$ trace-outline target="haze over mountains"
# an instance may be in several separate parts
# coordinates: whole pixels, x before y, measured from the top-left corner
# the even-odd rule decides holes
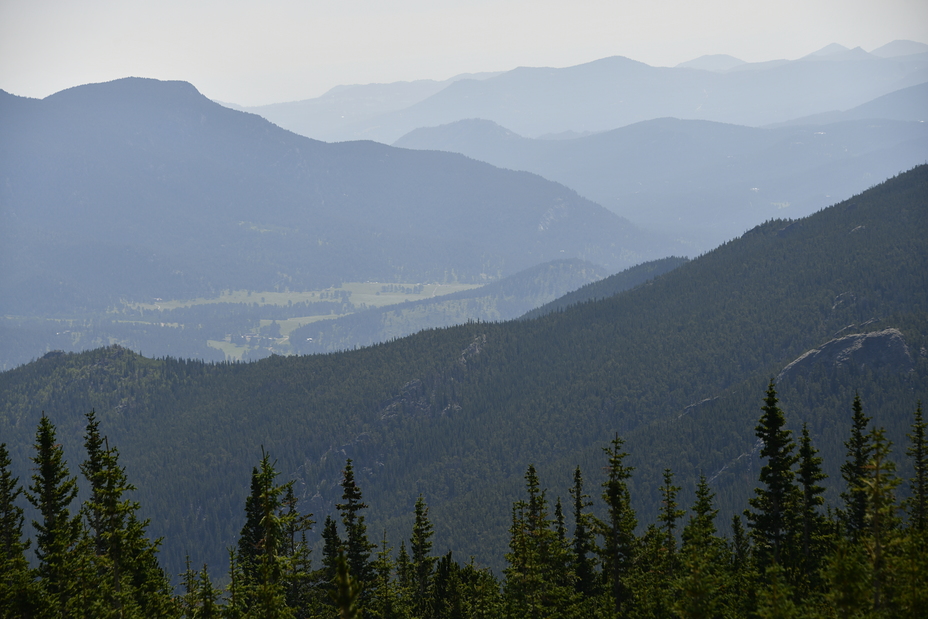
[[[394,143],[400,147],[458,152],[503,168],[530,171],[568,186],[639,225],[685,241],[690,251],[707,251],[769,217],[804,217],[842,198],[856,194],[880,180],[928,160],[928,123],[908,119],[928,113],[928,83],[892,93],[848,112],[830,122],[798,123],[776,128],[755,128],[697,120],[655,119],[580,138],[560,140],[530,139],[485,120],[464,120],[437,127],[416,129]]]
[[[579,464],[591,489],[599,488],[603,469],[601,448],[617,431],[624,437],[635,474],[629,490],[642,528],[657,518],[662,470],[673,468],[681,505],[690,505],[696,478],[705,472],[717,497],[720,528],[744,508],[760,468],[755,430],[767,381],[780,374],[778,389],[792,431],[806,421],[824,460],[829,505],[837,502],[852,399],[859,392],[867,413],[896,445],[903,445],[917,400],[928,401],[928,248],[928,166],[921,166],[801,221],[774,220],[635,289],[555,311],[536,319],[432,329],[393,342],[339,354],[275,357],[245,365],[145,359],[125,349],[111,347],[81,354],[54,354],[0,375],[0,429],[21,478],[27,478],[31,435],[43,410],[58,424],[69,463],[79,460],[82,420],[91,407],[131,475],[155,536],[166,535],[164,558],[172,573],[182,571],[186,554],[194,564],[225,565],[243,523],[249,471],[264,449],[273,456],[284,480],[294,479],[301,504],[320,523],[341,497],[340,470],[351,457],[369,510],[368,531],[387,530],[391,546],[407,536],[417,495],[430,504],[437,552],[476,557],[478,564],[502,567],[513,501],[520,497],[525,469],[534,462],[552,498],[566,497],[572,471]],[[900,457],[899,477],[911,475]],[[790,365],[809,351],[805,365]]]
[[[771,217],[802,217],[928,159],[928,135],[921,116],[928,103],[928,46],[900,40],[870,53],[833,45],[800,60],[750,64],[728,57],[700,58],[676,68],[656,68],[619,57],[562,69],[522,68],[500,74],[468,74],[447,80],[337,87],[319,99],[261,108],[269,118],[351,136],[382,136],[408,125],[418,127],[390,146],[364,141],[330,144],[302,137],[255,116],[207,101],[191,84],[131,78],[73,88],[36,101],[0,91],[0,209],[3,270],[0,274],[0,332],[7,343],[0,367],[10,367],[53,349],[78,350],[114,341],[153,353],[217,360],[351,348],[457,320],[507,318],[553,298],[536,291],[473,293],[475,301],[428,302],[405,295],[419,309],[371,310],[368,294],[379,289],[416,290],[425,283],[481,285],[521,273],[542,290],[564,292],[566,281],[582,282],[589,261],[601,277],[649,260],[703,253]],[[430,119],[469,115],[437,127],[426,126]],[[492,299],[509,299],[510,313],[499,313]],[[732,123],[773,121],[781,126],[755,127]],[[565,276],[554,263],[580,269]],[[529,273],[553,277],[545,283]]]
[[[277,107],[247,108],[288,129],[299,132],[313,126],[315,132],[303,135],[328,141],[370,139],[390,144],[415,128],[440,125],[471,118],[490,120],[528,138],[567,131],[605,131],[652,118],[671,117],[760,126],[827,111],[849,109],[888,93],[928,81],[928,45],[901,40],[868,53],[834,44],[798,60],[755,63],[728,63],[728,70],[722,72],[711,60],[695,61],[694,67],[653,67],[627,58],[613,57],[567,68],[521,67],[486,79],[460,79],[410,105],[399,107],[415,97],[428,92],[415,82],[379,86],[392,93],[379,102],[369,102],[369,109],[379,107],[379,114],[351,123],[337,121],[326,126],[312,119],[322,110],[344,108],[349,119],[356,104],[356,90],[331,91],[319,98]]]
[[[552,259],[579,257],[616,270],[665,253],[626,221],[568,189],[534,175],[506,171],[453,154],[421,153],[368,142],[325,144],[284,131],[257,116],[229,110],[207,100],[188,83],[130,79],[69,89],[39,102],[2,93],[0,164],[6,172],[2,191],[4,272],[0,281],[5,312],[20,313],[42,302],[55,308],[105,307],[121,299],[143,300],[211,295],[225,289],[304,290],[350,280],[486,282]]]

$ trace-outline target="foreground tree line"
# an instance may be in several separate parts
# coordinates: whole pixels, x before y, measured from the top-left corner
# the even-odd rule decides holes
[[[362,494],[349,459],[343,474],[339,521],[330,516],[323,521],[321,566],[313,568],[307,536],[315,522],[299,510],[292,482],[283,482],[266,452],[253,470],[239,543],[229,550],[227,586],[215,587],[207,567],[185,570],[178,593],[157,561],[159,540],[150,540],[115,447],[110,447],[92,411],[88,416],[84,438],[87,457],[80,465],[89,495],[72,514],[78,479],[70,474],[50,420],[43,415],[36,434],[32,483],[24,490],[11,472],[6,444],[0,445],[0,617],[352,618],[407,619],[682,617],[919,617],[928,605],[928,506],[925,429],[920,403],[916,409],[907,454],[914,468],[909,497],[899,505],[894,494],[900,484],[882,428],[870,428],[859,398],[854,399],[840,507],[823,510],[822,462],[804,425],[797,449],[771,381],[756,431],[765,461],[749,509],[732,519],[728,537],[718,533],[713,493],[703,475],[688,517],[679,504],[671,470],[664,470],[659,517],[639,534],[627,484],[633,473],[618,435],[604,450],[607,475],[600,492],[602,517],[595,516],[578,466],[570,492],[571,532],[560,497],[552,505],[533,465],[525,473],[525,496],[512,506],[509,550],[503,579],[471,562],[432,556],[432,526],[424,499],[419,497],[410,539],[394,549],[384,536],[378,544],[368,538]],[[24,511],[18,503],[22,494],[36,508],[35,540],[23,539]],[[34,541],[34,568],[26,559]]]

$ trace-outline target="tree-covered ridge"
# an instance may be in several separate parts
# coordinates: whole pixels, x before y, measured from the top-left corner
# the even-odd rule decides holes
[[[905,344],[906,366],[882,365],[880,356],[814,364],[807,373],[782,377],[779,392],[797,432],[804,421],[824,460],[826,499],[834,503],[843,489],[836,484],[849,404],[858,390],[872,418],[896,444],[903,444],[908,423],[899,414],[928,399],[928,335],[925,234],[928,229],[928,168],[923,166],[814,216],[798,221],[773,221],[634,290],[535,319],[501,324],[477,323],[424,332],[394,342],[340,354],[266,359],[254,364],[207,364],[169,359],[151,360],[117,348],[49,357],[0,375],[0,430],[15,464],[28,461],[29,434],[45,410],[56,412],[65,449],[75,452],[85,411],[95,408],[136,484],[154,536],[165,536],[164,560],[172,573],[180,572],[188,552],[195,565],[223,563],[222,549],[236,542],[250,467],[262,445],[277,458],[278,469],[319,522],[336,513],[343,461],[350,457],[372,512],[370,525],[393,539],[410,525],[416,498],[423,494],[436,524],[434,542],[439,554],[451,549],[500,571],[511,519],[505,509],[521,493],[522,475],[532,462],[541,474],[563,475],[551,484],[566,488],[578,463],[596,486],[603,481],[598,448],[618,431],[629,445],[628,465],[636,469],[628,487],[640,522],[653,521],[664,469],[674,470],[679,504],[691,502],[698,475],[705,473],[724,519],[745,508],[759,466],[755,422],[756,394],[788,364],[806,352],[844,335],[896,328]]]
[[[77,478],[72,478],[53,424],[44,414],[39,423],[31,460],[36,464],[26,496],[36,510],[35,560],[31,568],[26,553],[33,541],[23,537],[22,485],[11,473],[6,443],[0,443],[0,608],[3,617],[159,617],[290,618],[371,617],[382,619],[573,618],[806,617],[918,617],[928,602],[928,542],[923,513],[928,494],[925,482],[925,424],[919,402],[912,418],[906,453],[912,461],[911,498],[900,503],[896,494],[901,483],[884,428],[870,427],[856,397],[846,466],[854,468],[861,447],[869,454],[857,475],[848,479],[841,504],[824,508],[822,460],[804,425],[797,448],[771,380],[754,433],[763,444],[764,465],[744,520],[734,515],[727,535],[721,532],[716,499],[705,475],[699,477],[690,509],[682,508],[672,469],[664,469],[655,517],[640,532],[629,485],[636,471],[629,463],[624,440],[616,434],[599,456],[605,463],[598,501],[591,497],[580,467],[575,468],[568,509],[544,487],[534,465],[527,466],[522,496],[513,503],[502,579],[471,561],[462,564],[450,551],[440,557],[432,553],[434,529],[423,495],[416,498],[414,521],[396,552],[385,530],[378,543],[371,540],[366,520],[369,509],[349,457],[341,473],[338,517],[327,516],[321,528],[324,543],[319,560],[314,560],[306,535],[316,524],[294,492],[294,481],[281,482],[276,463],[266,451],[251,472],[250,491],[244,502],[245,522],[229,552],[224,588],[213,584],[217,568],[193,569],[188,556],[179,587],[172,593],[157,557],[159,543],[147,537],[148,522],[137,519],[138,504],[126,496],[134,490],[92,411],[87,417],[83,435],[86,458],[79,466],[88,497],[77,507]],[[864,527],[853,529],[855,494],[863,497]],[[599,501],[602,517],[590,509]]]

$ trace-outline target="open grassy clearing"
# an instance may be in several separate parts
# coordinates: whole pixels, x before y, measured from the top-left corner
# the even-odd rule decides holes
[[[298,317],[276,321],[280,329],[281,338],[287,338],[292,331],[304,325],[319,321],[335,319],[344,316],[343,314],[330,314],[328,315],[322,315],[303,317]],[[268,326],[274,321],[261,319],[260,322],[260,329]]]
[[[167,300],[157,299],[150,303],[126,303],[129,309],[158,310],[167,310],[206,304],[225,303],[240,303],[285,306],[291,303],[310,302],[339,298],[342,292],[349,292],[349,302],[357,306],[364,304],[370,307],[380,307],[416,299],[425,299],[480,287],[472,284],[425,284],[392,282],[350,282],[336,288],[302,292],[249,291],[245,290],[225,291],[217,297],[180,300]],[[419,292],[405,292],[419,288]]]

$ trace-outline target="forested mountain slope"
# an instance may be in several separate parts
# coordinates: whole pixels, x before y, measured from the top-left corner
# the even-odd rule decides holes
[[[414,501],[421,493],[432,507],[436,548],[496,565],[504,551],[510,503],[520,495],[526,465],[534,462],[550,497],[566,496],[574,466],[582,465],[592,489],[601,481],[602,449],[617,431],[626,438],[630,465],[637,467],[630,488],[640,522],[652,522],[660,500],[661,473],[666,466],[676,471],[683,506],[691,503],[694,479],[704,471],[718,496],[723,518],[741,509],[758,476],[754,431],[766,383],[803,354],[847,335],[884,332],[842,355],[822,354],[781,378],[782,404],[791,428],[806,420],[824,459],[832,501],[854,393],[859,392],[866,410],[897,445],[903,444],[917,399],[928,402],[928,166],[922,166],[804,220],[771,220],[733,241],[631,291],[529,320],[497,324],[477,323],[424,332],[391,343],[340,354],[267,359],[251,364],[221,364],[147,359],[112,347],[81,354],[53,355],[0,375],[0,440],[10,445],[12,462],[26,463],[40,411],[46,411],[57,426],[71,466],[76,467],[85,412],[95,407],[103,431],[118,448],[156,535],[166,535],[164,556],[169,569],[180,571],[187,552],[194,564],[224,565],[224,549],[234,544],[243,523],[249,473],[264,447],[306,500],[319,522],[333,509],[346,456],[354,459],[373,532],[385,527],[392,544],[408,531]]]
[[[0,92],[0,282],[0,314],[32,315],[105,309],[124,299],[142,301],[216,296],[223,290],[309,290],[349,281],[488,281],[550,260],[577,257],[617,270],[668,253],[624,220],[562,186],[529,174],[506,171],[456,155],[414,152],[369,142],[326,144],[292,134],[255,115],[230,110],[206,99],[189,83],[129,78],[108,83],[79,86],[36,101]]]

